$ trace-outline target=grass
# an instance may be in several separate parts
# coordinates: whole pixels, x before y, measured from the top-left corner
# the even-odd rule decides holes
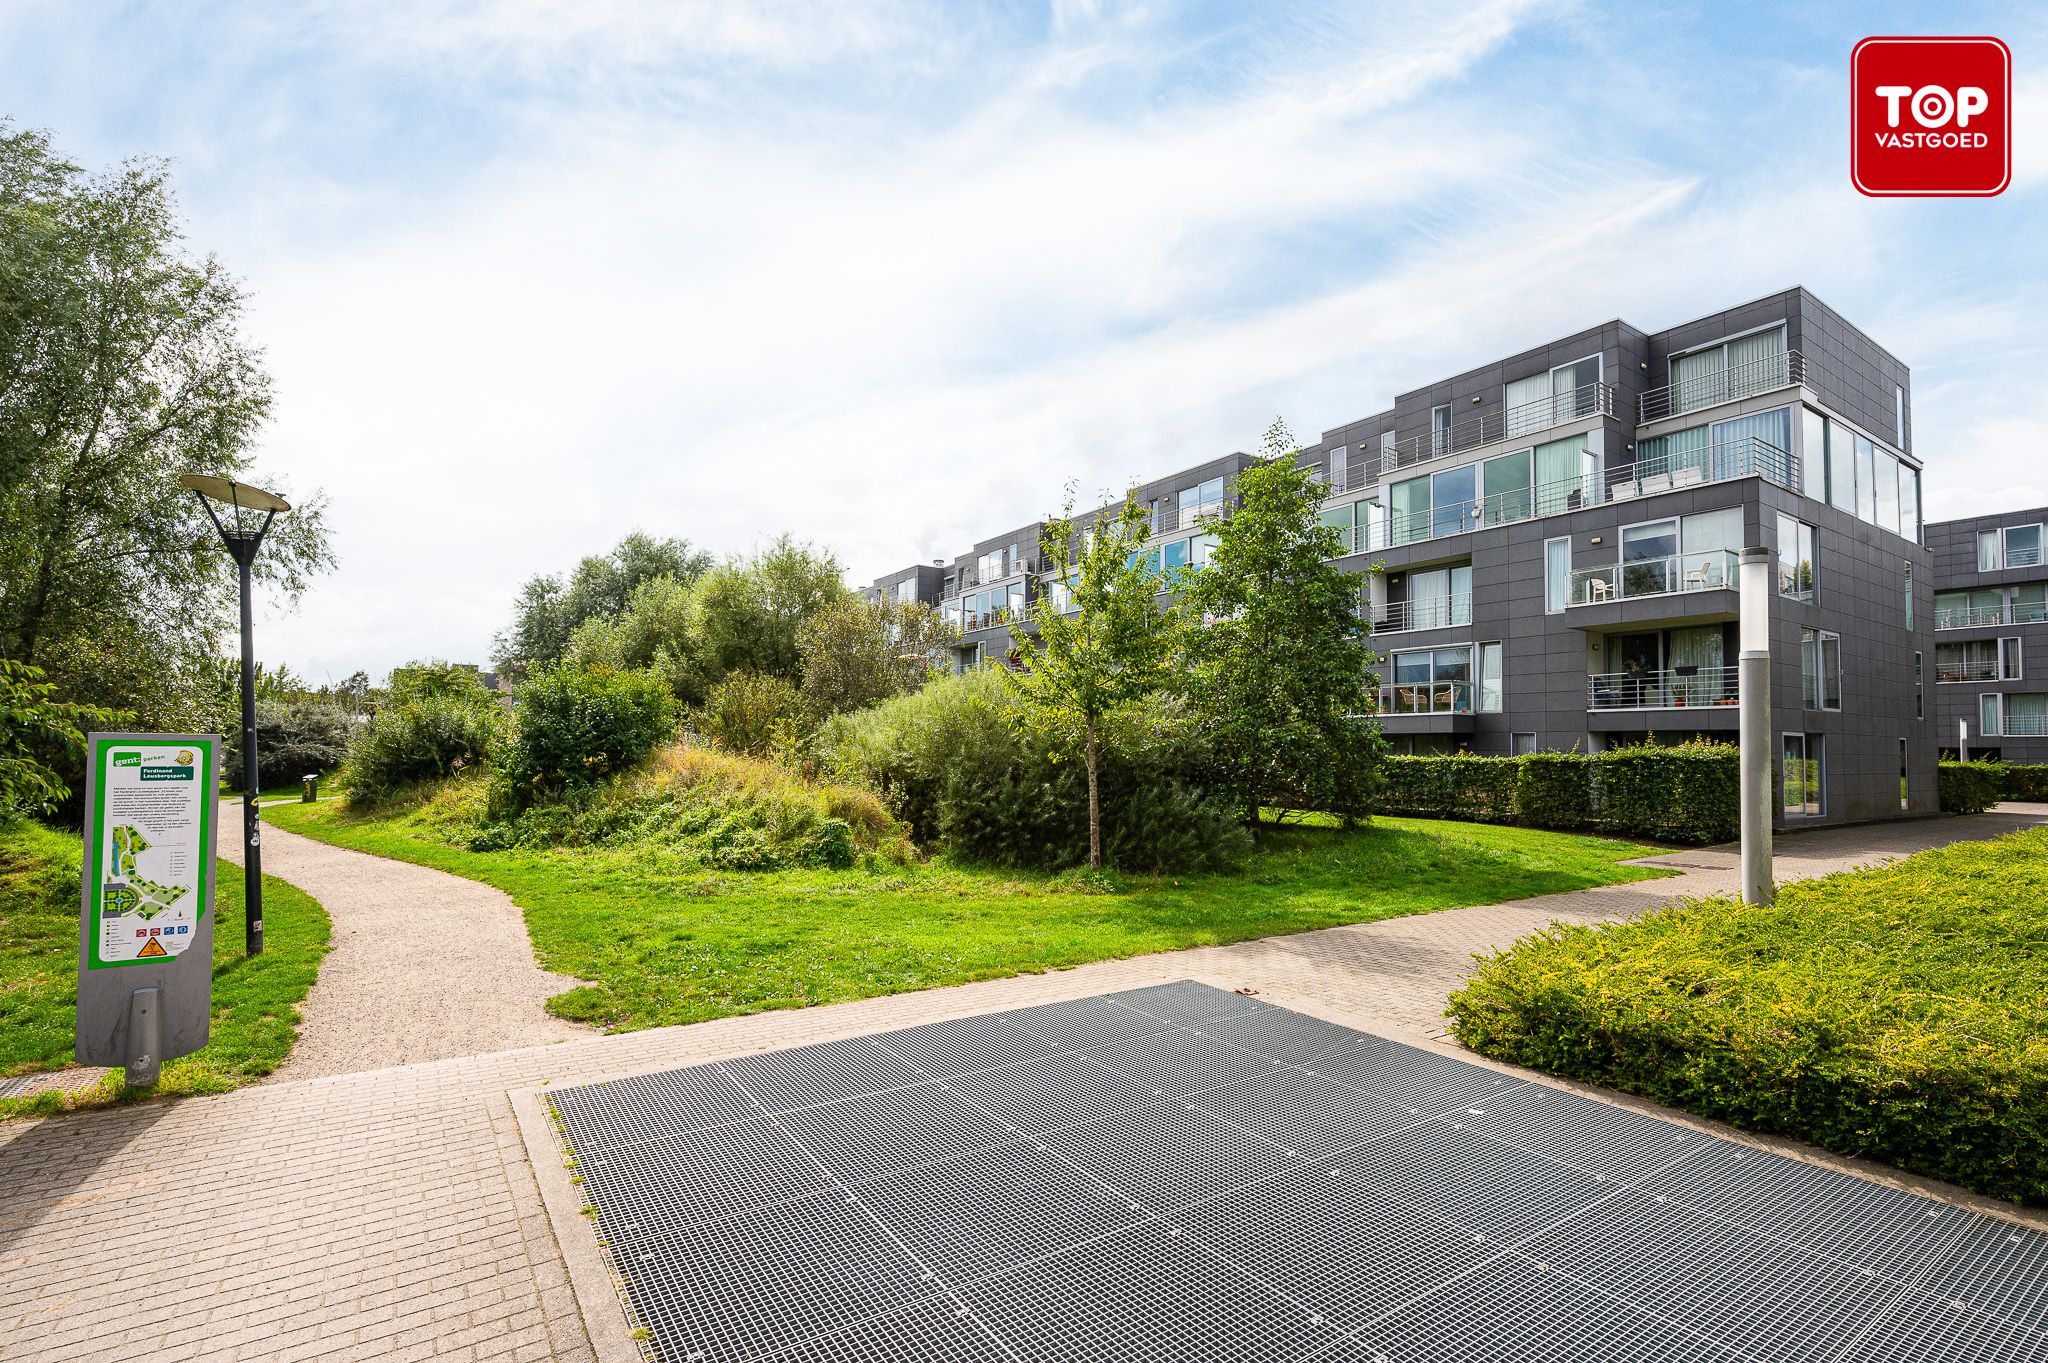
[[[661,844],[472,851],[463,844],[460,796],[442,796],[362,814],[332,804],[279,806],[265,815],[276,826],[345,847],[448,871],[504,889],[523,910],[541,964],[589,982],[550,1000],[556,1014],[618,1031],[852,999],[1181,948],[1216,944],[1644,878],[1660,872],[1617,864],[1659,849],[1600,838],[1489,826],[1392,819],[1349,831],[1304,825],[1266,829],[1263,848],[1241,873],[1158,879],[1021,873],[934,861],[897,864],[873,855],[851,870],[719,871]]]
[[[165,1063],[155,1089],[127,1089],[117,1070],[87,1089],[69,1094],[48,1092],[24,1098],[0,1099],[0,1116],[40,1115],[151,1096],[182,1096],[226,1091],[271,1073],[291,1051],[299,1018],[296,1007],[312,984],[329,942],[329,919],[319,904],[299,889],[273,877],[265,877],[265,953],[252,960],[242,957],[242,871],[222,860],[216,864],[212,1037],[200,1051]],[[27,820],[0,826],[0,1077],[66,1068],[73,1051],[79,918],[80,839]]]
[[[1989,841],[1954,844],[1886,866],[1785,885],[1773,907],[1755,907],[1716,897],[1619,924],[1551,929],[1492,958],[1451,1002],[1456,1034],[1477,1051],[1574,1079],[1620,1088],[1747,1128],[1787,1135],[2013,1200],[2048,1206],[2048,828]]]

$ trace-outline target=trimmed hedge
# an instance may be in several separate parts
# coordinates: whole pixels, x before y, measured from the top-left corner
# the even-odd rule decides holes
[[[1943,761],[1938,764],[1938,791],[1940,808],[1945,812],[1969,814],[1982,812],[2004,797],[2007,769],[2000,763]]]
[[[1524,825],[1552,829],[1587,829],[1687,843],[1725,842],[1739,833],[1739,754],[1733,745],[1694,741],[1679,744],[1618,747],[1594,754],[1546,753],[1519,757],[1447,756],[1393,756],[1386,759],[1386,780],[1377,809],[1382,813]]]
[[[2048,802],[2048,764],[2006,765],[2001,782],[2002,797],[2007,800],[2038,802]]]
[[[1447,1009],[1458,1040],[1484,1054],[1571,1079],[1618,1088],[1749,1129],[1786,1135],[2019,1202],[2048,1206],[2048,990],[2048,830],[2029,830],[1992,841],[1960,843],[1883,867],[1786,885],[1773,906],[1748,906],[1727,897],[1691,902],[1626,923],[1553,927],[1487,959]]]

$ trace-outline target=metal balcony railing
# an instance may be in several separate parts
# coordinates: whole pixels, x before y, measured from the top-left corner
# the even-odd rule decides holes
[[[2037,737],[2048,736],[2048,715],[2015,715],[2009,712],[2002,717],[1999,735],[1985,735],[1988,736]]]
[[[1780,389],[1804,381],[1803,357],[1798,351],[1790,350],[1644,392],[1639,398],[1639,421],[1645,424]]]
[[[1019,607],[1006,607],[983,611],[964,611],[956,604],[944,613],[947,618],[952,620],[965,632],[1027,622],[1033,617],[1033,607],[1029,604]]]
[[[1468,500],[1433,505],[1423,511],[1396,513],[1350,528],[1343,553],[1362,553],[1580,510],[1594,505],[1756,475],[1792,491],[1799,489],[1800,463],[1798,457],[1756,437],[1740,437],[1690,451],[1609,468],[1605,475],[1590,474]]]
[[[1586,606],[1644,597],[1661,596],[1735,588],[1737,581],[1738,556],[1732,551],[1719,550],[1707,552],[1659,557],[1572,571],[1568,606]]]
[[[2003,552],[2003,560],[2005,568],[2015,568],[2037,566],[2043,562],[2043,549],[2040,545],[2030,548],[2014,548],[2008,543]]]
[[[1936,630],[1944,630],[2012,624],[2031,624],[2048,623],[2048,602],[2028,602],[2008,601],[1996,605],[1936,608]]]
[[[1366,454],[1375,461],[1360,481],[1369,482],[1377,476],[1487,445],[1529,437],[1555,426],[1591,417],[1615,415],[1615,391],[1611,386],[1597,382],[1525,403],[1481,413],[1453,423],[1446,429],[1432,431]]]
[[[1992,682],[2002,680],[2000,665],[1996,658],[1983,660],[1943,661],[1937,658],[1935,669],[1937,683]]]
[[[1667,669],[1593,674],[1587,678],[1587,709],[1593,711],[1737,706],[1739,695],[1737,666],[1681,666]]]
[[[1381,687],[1379,706],[1381,715],[1432,715],[1471,714],[1473,707],[1473,684],[1468,681],[1447,680],[1443,681],[1386,684]]]
[[[1447,596],[1388,603],[1374,620],[1374,631],[1384,633],[1468,625],[1471,621],[1471,595],[1466,592]]]

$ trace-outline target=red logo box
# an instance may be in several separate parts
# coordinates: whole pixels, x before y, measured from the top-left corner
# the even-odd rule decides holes
[[[1852,179],[1857,189],[1867,196],[1984,197],[2000,194],[2009,184],[2011,165],[2011,57],[2005,42],[1993,37],[1868,37],[1855,46],[1851,61]]]

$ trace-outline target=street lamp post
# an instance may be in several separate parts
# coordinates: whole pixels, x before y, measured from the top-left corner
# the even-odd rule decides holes
[[[1740,868],[1743,900],[1756,906],[1774,903],[1771,764],[1770,611],[1772,601],[1771,554],[1766,548],[1744,548],[1739,555],[1739,638],[1738,687],[1740,794]]]
[[[261,489],[212,476],[188,474],[180,476],[180,484],[192,492],[210,517],[238,567],[241,653],[240,687],[244,805],[243,822],[245,889],[245,955],[260,955],[263,948],[262,890],[258,804],[257,728],[255,710],[255,668],[252,631],[252,564],[274,517],[291,509],[283,498]],[[215,503],[232,509],[230,519],[224,521],[215,509]]]

